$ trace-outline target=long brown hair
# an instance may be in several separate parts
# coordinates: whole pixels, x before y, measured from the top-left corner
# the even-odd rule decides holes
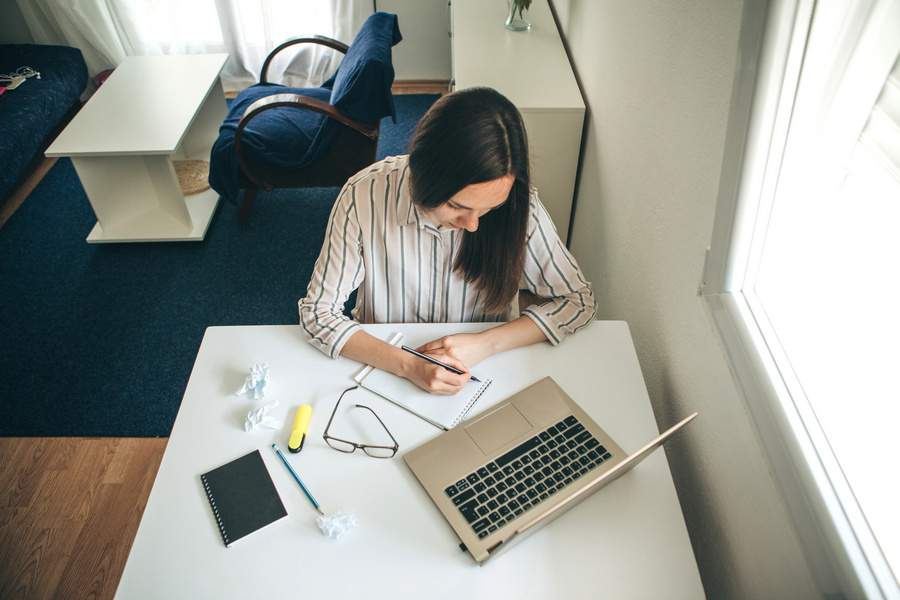
[[[416,205],[430,210],[445,203],[455,194],[468,185],[490,181],[512,174],[515,180],[505,203],[481,217],[476,232],[463,231],[461,246],[453,268],[482,291],[486,313],[501,314],[509,305],[517,291],[524,264],[526,236],[529,214],[530,174],[526,132],[520,113],[506,97],[491,88],[470,88],[446,95],[435,103],[419,122],[413,135],[409,159],[411,193]]]

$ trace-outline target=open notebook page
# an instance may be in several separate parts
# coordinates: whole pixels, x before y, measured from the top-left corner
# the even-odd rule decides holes
[[[408,380],[371,367],[366,367],[353,378],[362,387],[411,412],[442,429],[451,429],[462,420],[493,381],[482,377],[481,384],[470,380],[457,394],[450,396],[431,394],[419,388]],[[402,333],[397,333],[388,342],[397,346],[402,340]]]

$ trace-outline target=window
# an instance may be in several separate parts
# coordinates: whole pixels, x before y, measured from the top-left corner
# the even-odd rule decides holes
[[[900,479],[894,440],[900,420],[900,244],[900,0],[849,0],[841,2],[789,0],[771,2],[765,15],[755,3],[745,3],[740,63],[735,83],[713,240],[701,289],[708,302],[805,549],[812,571],[823,594],[900,598]]]
[[[120,63],[127,56],[162,54],[228,53],[230,57],[221,74],[226,91],[238,91],[256,82],[263,62],[271,50],[288,38],[319,34],[348,42],[370,11],[372,5],[348,0],[190,0],[82,0],[76,3],[69,0],[20,0],[18,4],[36,42],[71,45],[79,48],[83,54],[90,73],[96,73]],[[269,68],[270,80],[298,87],[318,86],[334,73],[342,55],[324,46],[305,44],[290,47],[278,53]]]
[[[227,36],[236,34],[231,30],[239,28],[241,45],[257,49],[265,55],[274,45],[291,37],[303,34],[329,33],[336,29],[334,9],[331,2],[293,2],[289,0],[263,0],[236,2],[224,2],[213,0],[194,0],[190,2],[150,0],[113,0],[108,3],[120,26],[126,28],[128,41],[141,49],[153,49],[162,53],[228,51]]]

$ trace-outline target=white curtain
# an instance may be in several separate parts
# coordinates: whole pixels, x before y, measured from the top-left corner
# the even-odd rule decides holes
[[[59,44],[78,47],[84,55],[90,75],[118,65],[125,57],[135,55],[207,53],[228,52],[230,58],[221,75],[225,91],[236,91],[256,82],[265,56],[278,44],[291,37],[325,35],[349,44],[373,6],[371,0],[16,0],[37,43]],[[333,73],[342,58],[341,54],[320,45],[303,44],[282,51],[270,67],[268,80],[299,87],[318,86]]]

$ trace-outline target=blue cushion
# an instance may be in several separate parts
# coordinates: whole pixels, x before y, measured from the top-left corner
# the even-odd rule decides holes
[[[305,109],[279,108],[266,111],[255,117],[244,130],[242,136],[242,153],[252,162],[263,162],[274,167],[299,168],[315,159],[333,138],[337,130],[328,126],[331,122],[325,115]],[[219,135],[211,151],[209,180],[211,187],[224,197],[234,199],[239,191],[239,166],[234,147],[234,137],[241,118],[248,107],[257,100],[277,93],[292,93],[311,97],[326,103],[330,100],[331,90],[324,88],[294,88],[273,84],[257,84],[242,91],[231,103],[229,112],[219,131]]]
[[[0,202],[8,196],[23,178],[29,165],[56,132],[62,120],[73,107],[86,87],[88,74],[81,52],[75,48],[46,45],[14,44],[0,46],[0,73],[10,73],[23,66],[29,66],[41,73],[41,80],[34,77],[28,79],[16,89],[0,95],[0,161],[4,167],[0,171]]]
[[[355,120],[374,125],[382,118],[389,115],[393,117],[395,113],[391,88],[394,77],[392,62],[391,47],[402,40],[396,15],[377,11],[369,17],[361,28],[342,61],[333,83],[331,103],[344,114]]]

